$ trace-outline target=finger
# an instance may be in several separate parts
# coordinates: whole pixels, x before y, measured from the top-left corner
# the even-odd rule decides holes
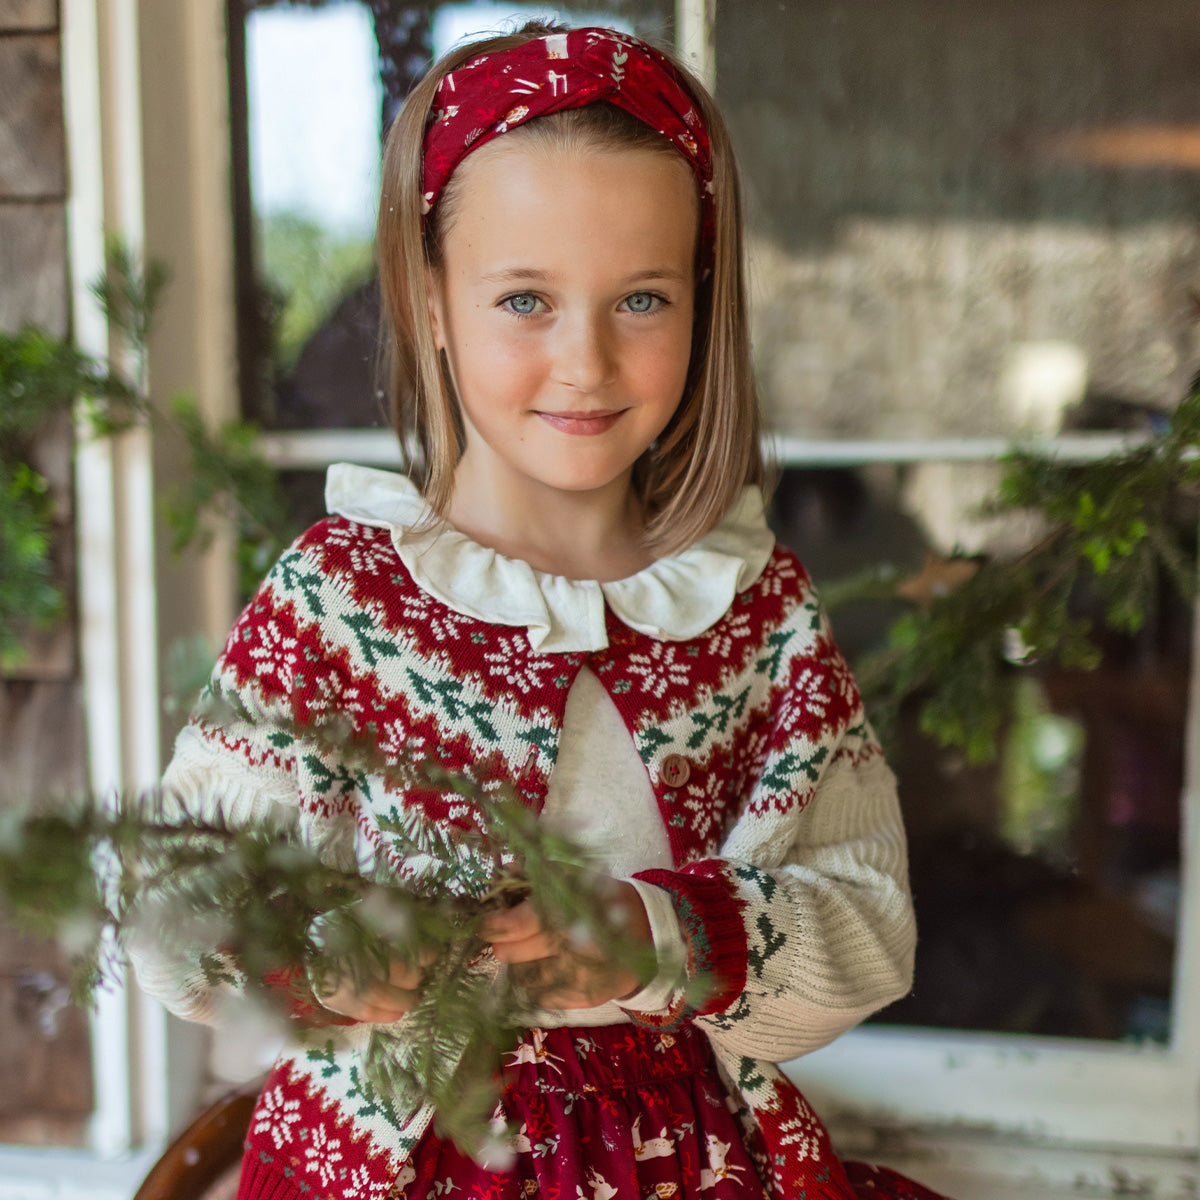
[[[605,1002],[608,997],[596,996],[582,991],[566,989],[552,990],[536,996],[536,1003],[541,1008],[555,1010],[570,1010],[596,1007]]]
[[[359,1021],[374,1023],[390,1023],[397,1020],[414,1007],[418,998],[417,992],[380,982],[361,992],[345,986],[320,1000],[322,1007]]]
[[[492,950],[498,960],[509,964],[522,964],[561,958],[563,948],[560,938],[540,932],[533,936],[519,940],[492,942]]]
[[[480,926],[480,936],[492,943],[526,939],[535,935],[543,930],[542,921],[535,908],[529,901],[525,901],[512,908],[487,915]]]
[[[575,974],[561,970],[547,969],[539,970],[540,964],[534,964],[530,967],[521,966],[514,969],[527,973],[520,978],[521,987],[528,999],[542,1008],[563,1010],[595,1007],[612,998],[614,992],[600,981],[590,979],[584,974]]]
[[[379,1024],[391,1024],[398,1021],[410,1011],[413,1005],[399,1007],[389,1004],[369,1004],[360,1001],[350,1006],[352,1010],[342,1014],[362,1023]]]

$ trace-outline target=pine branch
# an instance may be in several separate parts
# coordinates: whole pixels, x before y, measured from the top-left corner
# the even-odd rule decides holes
[[[1091,670],[1101,661],[1092,621],[1076,614],[1081,597],[1088,597],[1109,629],[1136,634],[1156,605],[1162,581],[1189,602],[1197,594],[1195,527],[1200,465],[1200,390],[1198,386],[1180,403],[1167,432],[1125,452],[1078,466],[1022,451],[1009,454],[996,500],[985,509],[990,515],[1031,512],[1044,532],[1032,546],[1013,558],[986,560],[949,592],[909,598],[910,609],[891,626],[887,645],[855,666],[857,677],[871,716],[887,739],[904,704],[917,702],[922,730],[946,745],[964,749],[972,762],[993,758],[1014,666],[1036,663]],[[886,572],[877,571],[829,591],[838,603],[886,596],[893,602],[906,596],[904,580],[888,589]]]
[[[529,896],[560,921],[565,941],[598,948],[641,975],[648,970],[647,952],[628,938],[595,886],[585,856],[565,838],[544,830],[511,789],[450,774],[437,765],[385,763],[370,736],[357,736],[342,722],[301,726],[272,713],[253,713],[234,696],[212,688],[201,706],[202,720],[263,720],[313,754],[338,763],[346,778],[380,780],[399,795],[453,790],[475,811],[472,825],[451,829],[424,820],[417,805],[397,804],[394,818],[380,823],[390,842],[389,857],[356,873],[333,869],[305,844],[295,824],[260,821],[244,828],[226,821],[217,796],[192,808],[159,791],[107,800],[84,799],[20,816],[9,813],[0,827],[0,900],[23,929],[62,940],[76,959],[75,994],[84,1001],[118,975],[131,940],[148,940],[193,957],[211,984],[255,997],[285,1020],[294,996],[310,1002],[348,979],[361,988],[382,977],[394,958],[413,964],[432,956],[416,1007],[406,1019],[403,1039],[382,1028],[371,1038],[361,1087],[372,1103],[399,1114],[431,1101],[439,1110],[439,1128],[467,1151],[495,1150],[500,1056],[531,1017],[531,1004],[513,978],[496,972],[477,931],[487,912]],[[399,880],[387,864],[395,859],[430,858],[436,869]],[[284,971],[296,977],[295,993],[282,993],[265,982]]]
[[[277,476],[256,449],[257,428],[234,420],[210,427],[187,396],[156,405],[147,388],[146,373],[149,334],[170,272],[154,260],[143,266],[119,239],[108,239],[104,274],[91,287],[112,329],[123,338],[125,353],[106,364],[36,326],[26,326],[17,333],[0,331],[0,660],[18,660],[29,630],[55,621],[66,611],[65,599],[54,577],[55,506],[45,479],[31,463],[34,439],[53,417],[78,412],[94,437],[111,437],[139,427],[153,427],[158,434],[178,439],[190,465],[180,476],[186,482],[166,491],[162,507],[176,553],[191,545],[208,543],[216,520],[234,520],[242,534],[239,548],[248,587],[254,585],[283,547],[286,518]]]

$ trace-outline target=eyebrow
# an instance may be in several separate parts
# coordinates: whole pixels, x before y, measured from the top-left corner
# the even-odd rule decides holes
[[[511,267],[499,271],[487,273],[481,276],[483,282],[506,284],[520,282],[533,282],[546,283],[553,282],[554,274],[535,268]],[[671,268],[663,267],[637,271],[621,282],[628,284],[657,280],[683,282],[686,277],[684,273]]]

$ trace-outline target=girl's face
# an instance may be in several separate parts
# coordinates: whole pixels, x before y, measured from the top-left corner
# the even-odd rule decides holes
[[[466,429],[466,448],[454,478],[491,488],[498,503],[513,489],[525,499],[552,499],[550,492],[628,489],[632,465],[661,432],[680,402],[690,360],[694,298],[694,262],[699,210],[693,173],[680,157],[648,151],[551,150],[502,137],[471,154],[459,168],[454,209],[443,242],[443,263],[431,279],[432,315],[437,346],[447,354]]]

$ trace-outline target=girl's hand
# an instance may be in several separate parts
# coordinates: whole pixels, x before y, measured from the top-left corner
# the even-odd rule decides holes
[[[510,965],[514,977],[540,1007],[555,1009],[587,1008],[633,995],[647,983],[629,968],[603,958],[599,949],[590,943],[575,941],[563,929],[544,923],[531,902],[525,901],[513,908],[486,916],[479,935],[490,944],[498,960]],[[652,947],[650,927],[643,902],[636,889],[626,882],[606,878],[598,892],[618,921],[624,920],[622,932],[629,939]]]
[[[362,1022],[385,1024],[397,1021],[415,1006],[423,978],[424,970],[432,960],[430,956],[422,958],[417,966],[411,967],[397,960],[391,961],[387,978],[373,983],[361,991],[350,978],[343,978],[332,992],[317,995],[317,1000],[323,1008]]]

